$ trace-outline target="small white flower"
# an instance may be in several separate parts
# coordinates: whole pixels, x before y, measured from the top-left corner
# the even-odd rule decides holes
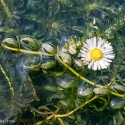
[[[80,49],[80,54],[78,55],[82,58],[80,59],[84,61],[83,62],[86,66],[87,64],[89,69],[97,70],[104,69],[108,67],[112,61],[113,58],[114,60],[115,55],[113,53],[113,46],[112,48],[111,43],[105,42],[104,39],[103,41],[101,37],[95,38],[97,37],[92,37],[94,38],[88,39],[84,44],[83,42],[83,46],[81,50]]]

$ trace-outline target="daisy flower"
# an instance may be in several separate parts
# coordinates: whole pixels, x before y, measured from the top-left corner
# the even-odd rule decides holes
[[[113,53],[113,46],[112,48],[111,43],[105,42],[104,39],[103,41],[101,37],[95,38],[97,37],[92,37],[94,38],[88,39],[84,44],[83,42],[83,46],[81,50],[80,49],[80,54],[78,55],[82,58],[81,59],[86,66],[87,64],[89,69],[98,70],[104,69],[108,67],[112,61],[113,58],[114,60],[115,55]]]

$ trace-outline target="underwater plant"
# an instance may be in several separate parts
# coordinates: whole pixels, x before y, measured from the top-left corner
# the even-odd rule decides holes
[[[39,0],[0,0],[0,78],[0,123],[8,123],[20,125],[20,124],[37,125],[124,125],[125,121],[125,53],[125,0],[113,0],[109,1],[103,0],[98,1],[96,0]]]

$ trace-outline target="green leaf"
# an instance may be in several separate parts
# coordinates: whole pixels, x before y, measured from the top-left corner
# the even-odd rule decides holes
[[[85,31],[83,27],[81,26],[74,26],[70,27],[73,28],[71,29],[79,32],[83,34],[84,34]]]
[[[121,125],[123,121],[123,117],[120,111],[118,111],[113,117],[113,125]]]

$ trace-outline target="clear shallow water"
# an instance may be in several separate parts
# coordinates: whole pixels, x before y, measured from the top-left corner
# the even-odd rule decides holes
[[[54,124],[59,125],[65,123],[66,125],[70,124],[75,125],[117,125],[124,124],[124,98],[121,102],[121,95],[123,97],[125,91],[120,88],[124,86],[124,21],[124,1],[97,1],[93,0],[89,1],[85,0],[59,0],[61,1],[53,0],[50,1],[46,0],[12,0],[14,1],[6,0],[0,0],[1,9],[0,10],[1,15],[0,20],[0,37],[1,41],[0,56],[0,97],[1,95],[0,104],[0,119],[7,124],[10,122],[5,119],[14,120],[14,124],[40,124],[39,121],[42,121],[58,109],[57,116],[60,114],[65,114],[77,108],[79,109],[70,116],[57,118],[55,121],[50,118],[49,120],[42,123],[44,125],[50,125]],[[100,37],[111,43],[113,47],[116,56],[108,69],[97,71],[89,70],[87,66],[83,66],[80,62],[76,64],[76,59],[80,59],[78,55],[82,45],[87,39],[94,37]],[[94,98],[95,93],[89,92],[98,86],[93,86],[82,79],[83,85],[81,90],[86,90],[87,96],[80,98],[77,92],[81,81],[80,82],[81,76],[97,84],[107,86],[110,81],[116,82],[122,86],[117,86],[113,92],[109,92],[108,94],[100,96],[100,94],[97,99],[92,99]],[[111,108],[110,104],[111,100],[117,97],[120,97],[120,99],[114,101],[113,104],[116,104],[116,109]],[[91,102],[86,105],[81,107],[79,106],[87,102],[87,100]],[[71,48],[75,43],[76,50]],[[62,62],[59,60],[58,56],[61,58]],[[117,109],[117,105],[121,106]],[[91,101],[91,99],[95,100]]]

